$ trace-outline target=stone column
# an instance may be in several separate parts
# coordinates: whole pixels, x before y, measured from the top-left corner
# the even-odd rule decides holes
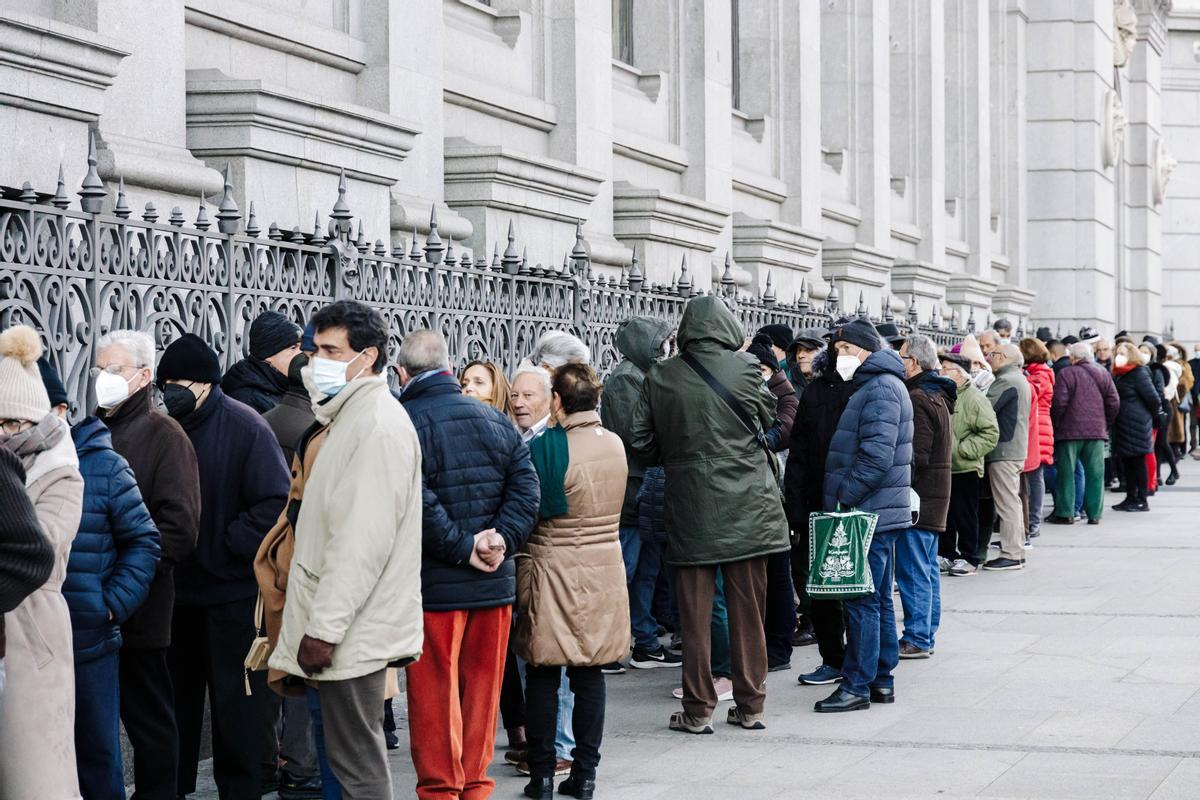
[[[1200,9],[1185,11],[1176,8],[1168,18],[1169,30],[1167,62],[1163,69],[1162,91],[1163,131],[1178,163],[1166,189],[1163,210],[1163,313],[1166,323],[1174,323],[1176,336],[1190,345],[1200,341],[1200,297],[1195,288],[1200,282],[1200,144],[1200,95],[1200,59],[1196,55],[1200,42]]]
[[[1114,170],[1105,160],[1121,118],[1113,112],[1112,5],[1108,0],[1072,5],[1068,11],[1058,4],[1035,2],[1028,4],[1028,144],[1029,284],[1038,295],[1032,312],[1036,323],[1076,330],[1083,324],[1093,324],[1110,333],[1116,320],[1114,268]]]

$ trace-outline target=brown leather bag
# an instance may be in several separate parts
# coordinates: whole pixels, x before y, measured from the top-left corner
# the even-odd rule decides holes
[[[292,478],[287,502],[276,523],[262,540],[254,561],[254,572],[259,588],[259,601],[262,607],[261,618],[256,618],[257,636],[246,659],[247,677],[250,670],[267,669],[267,661],[277,642],[282,622],[289,572],[294,550],[295,523],[298,518],[306,480],[311,473],[328,428],[313,426],[305,435],[292,463]],[[267,681],[273,690],[284,696],[302,696],[305,690],[303,683],[278,670],[268,669]]]

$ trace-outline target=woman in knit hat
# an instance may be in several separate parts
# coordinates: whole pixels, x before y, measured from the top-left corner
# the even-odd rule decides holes
[[[74,681],[70,616],[61,590],[69,552],[81,518],[83,483],[74,446],[66,422],[53,412],[36,363],[43,350],[36,330],[22,324],[0,333],[0,446],[19,458],[26,472],[25,487],[44,533],[55,551],[55,561],[49,579],[6,617],[6,686],[4,714],[0,715],[0,798],[79,798],[74,741]]]

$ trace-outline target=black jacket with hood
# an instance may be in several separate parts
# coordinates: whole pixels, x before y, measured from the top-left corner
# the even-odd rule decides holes
[[[251,356],[236,363],[227,371],[222,380],[221,387],[226,395],[249,406],[262,415],[276,406],[280,401],[288,388],[288,378],[265,361]]]
[[[635,316],[620,322],[613,340],[623,359],[605,381],[599,410],[603,426],[618,435],[624,444],[628,463],[628,474],[626,492],[620,520],[621,528],[637,527],[638,523],[637,499],[644,475],[644,468],[630,447],[630,433],[634,410],[639,400],[646,372],[661,357],[663,345],[675,327],[671,321],[642,316]]]

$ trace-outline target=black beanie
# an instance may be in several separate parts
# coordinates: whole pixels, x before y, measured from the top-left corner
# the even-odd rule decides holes
[[[249,353],[258,359],[266,359],[299,343],[302,335],[302,329],[282,314],[274,311],[267,311],[255,318],[250,327],[248,337]]]
[[[62,381],[58,373],[46,357],[42,356],[37,361],[43,385],[49,397],[51,408],[64,404],[69,405],[69,397]]]
[[[844,324],[835,326],[831,332],[830,345],[831,347],[841,340],[854,345],[870,352],[876,352],[881,349],[883,343],[874,326],[866,319],[858,318]]]
[[[773,370],[778,369],[778,362],[771,348],[771,339],[763,333],[756,335],[752,342],[747,348],[746,352],[750,355],[754,357],[762,364]]]
[[[764,336],[769,339],[769,345],[777,347],[785,352],[794,339],[794,333],[789,326],[782,324],[771,324],[762,327],[757,332],[755,337]]]
[[[188,333],[173,342],[167,347],[160,360],[156,374],[157,385],[161,386],[168,380],[182,380],[214,384],[220,383],[222,375],[220,362],[216,353],[200,338],[194,334]]]

